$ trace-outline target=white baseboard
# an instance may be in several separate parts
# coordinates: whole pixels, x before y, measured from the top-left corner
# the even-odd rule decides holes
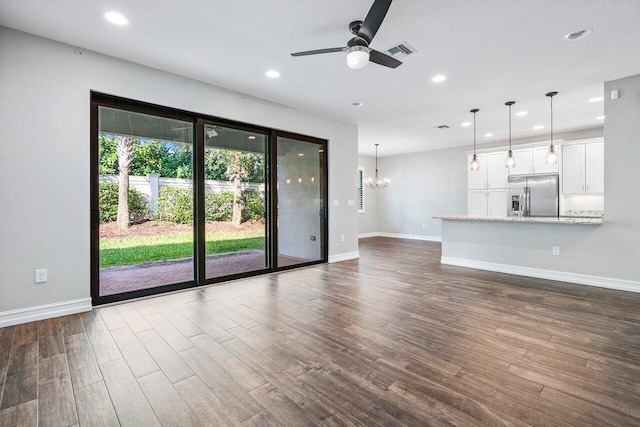
[[[576,273],[557,271],[510,265],[481,261],[441,256],[441,263],[450,265],[477,269],[504,273],[532,277],[579,284],[640,293],[640,282],[627,280],[587,275]]]
[[[79,299],[44,305],[37,306],[2,312],[0,312],[0,328],[24,323],[78,313],[92,310],[91,298],[84,298]]]
[[[369,233],[362,233],[358,234],[358,239],[362,238],[377,237],[381,236],[379,232],[371,232]]]
[[[414,235],[416,234],[405,234],[382,232],[372,232],[370,233],[362,233],[358,235],[358,238],[381,237],[397,238],[404,239],[419,240],[428,241],[441,242],[441,236]]]
[[[353,252],[345,253],[334,255],[330,255],[328,259],[328,263],[332,263],[350,260],[359,258],[359,251],[355,251]]]

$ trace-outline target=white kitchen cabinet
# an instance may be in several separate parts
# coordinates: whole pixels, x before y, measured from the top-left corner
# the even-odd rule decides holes
[[[495,189],[493,190],[488,190],[487,195],[487,215],[490,217],[507,217],[507,189]]]
[[[545,145],[545,146],[513,150],[513,153],[516,160],[516,166],[509,171],[509,176],[516,175],[554,173],[558,173],[559,169],[557,164],[546,164],[546,156],[549,147]]]
[[[495,188],[507,188],[508,168],[504,167],[504,163],[507,153],[506,151],[499,151],[501,152],[489,153],[487,155],[487,184],[486,188],[490,189]]]
[[[468,215],[476,217],[507,217],[507,189],[492,189],[490,190],[472,190],[468,192]]]
[[[550,146],[533,147],[532,151],[532,173],[559,173],[559,164],[562,160],[560,158],[557,164],[546,164],[546,156]],[[556,146],[556,150],[560,152],[560,148]]]
[[[477,156],[480,163],[480,169],[476,171],[468,170],[468,215],[484,217],[489,216],[506,216],[506,193],[508,170],[504,165],[504,161],[507,153],[506,151],[478,154]],[[471,154],[468,158],[468,165],[471,161],[473,156]]]
[[[529,174],[533,173],[532,166],[532,149],[530,148],[521,149],[513,150],[513,155],[516,161],[516,166],[509,169],[509,176],[520,175]]]
[[[604,192],[604,144],[601,142],[578,144],[566,145],[562,147],[562,172],[563,194],[596,194]]]
[[[496,188],[506,188],[508,172],[504,165],[504,160],[507,152],[502,152],[477,154],[478,159],[480,163],[480,168],[476,171],[468,170],[468,190],[474,190]],[[469,155],[467,165],[469,165],[473,157],[472,155]]]
[[[585,145],[585,192],[590,194],[599,193],[604,193],[604,143],[592,143]]]

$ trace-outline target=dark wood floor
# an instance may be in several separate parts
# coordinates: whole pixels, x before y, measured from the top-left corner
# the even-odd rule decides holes
[[[441,265],[439,243],[378,238],[361,240],[361,260],[318,266],[103,308],[88,313],[0,329],[0,425],[133,425],[238,425],[249,426],[364,425],[371,426],[416,425],[541,425],[614,426],[640,425],[640,294],[628,293]]]

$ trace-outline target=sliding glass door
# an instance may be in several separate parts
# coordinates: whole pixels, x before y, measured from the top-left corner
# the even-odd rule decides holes
[[[326,141],[308,137],[110,96],[93,93],[91,105],[91,289],[93,304],[105,303],[327,261],[327,204]]]
[[[267,225],[266,152],[268,136],[255,131],[243,130],[217,124],[203,122],[204,130],[204,205],[205,279],[210,279],[268,269],[269,265],[267,238]]]
[[[192,208],[193,168],[193,144],[194,126],[190,122],[106,107],[98,107],[98,175],[99,295],[102,297],[150,288],[192,281],[194,274],[194,241]]]
[[[286,267],[300,265],[322,260],[326,258],[326,218],[327,214],[326,195],[326,181],[325,177],[326,165],[325,155],[326,145],[323,141],[310,138],[301,139],[282,135],[278,135],[276,139],[277,163],[277,263],[279,267]]]

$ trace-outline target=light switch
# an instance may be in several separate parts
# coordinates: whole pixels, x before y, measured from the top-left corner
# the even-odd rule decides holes
[[[355,200],[348,200],[348,206],[353,207],[355,207]]]
[[[619,98],[619,90],[612,90],[611,93],[611,99],[614,100],[615,100]]]
[[[334,200],[333,202],[333,206],[339,206],[339,200]]]

